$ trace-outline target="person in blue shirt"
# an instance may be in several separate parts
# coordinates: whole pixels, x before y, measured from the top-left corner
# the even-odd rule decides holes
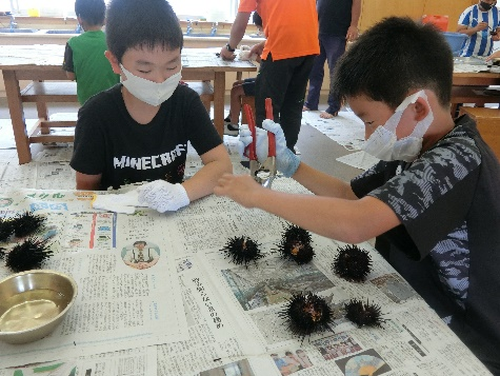
[[[493,42],[500,40],[498,32],[500,16],[499,10],[496,6],[496,0],[481,0],[477,4],[470,6],[463,11],[459,18],[457,32],[468,36],[461,50],[460,56],[464,57],[477,56],[485,57],[491,55],[493,51]]]

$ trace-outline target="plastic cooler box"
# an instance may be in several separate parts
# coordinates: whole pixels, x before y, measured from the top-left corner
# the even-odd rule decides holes
[[[455,56],[459,56],[460,52],[465,41],[467,37],[465,34],[453,32],[443,32],[443,34],[451,48],[454,57]]]

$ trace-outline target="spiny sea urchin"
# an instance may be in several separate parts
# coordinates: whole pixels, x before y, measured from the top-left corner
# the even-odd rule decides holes
[[[234,237],[228,240],[227,244],[221,249],[225,253],[225,257],[230,257],[235,264],[239,265],[243,264],[247,268],[249,263],[252,261],[256,262],[256,261],[264,256],[261,252],[260,248],[260,244],[248,237],[242,236],[238,237]]]
[[[289,258],[297,262],[297,264],[305,264],[310,262],[315,254],[315,253],[311,245],[311,235],[307,230],[295,225],[291,225],[283,232],[281,241],[278,245],[278,249],[284,258]]]
[[[355,245],[347,245],[344,247],[339,247],[338,252],[335,258],[332,266],[334,273],[349,281],[360,282],[364,281],[370,272],[372,265],[372,260],[369,252],[362,249]]]
[[[40,228],[46,219],[45,217],[38,215],[28,211],[26,211],[15,216],[12,220],[12,224],[14,233],[16,237],[23,237],[31,234]]]
[[[48,239],[40,239],[33,237],[31,237],[13,247],[11,251],[7,253],[3,251],[0,251],[7,267],[14,272],[20,272],[32,269],[40,269],[42,262],[52,256],[53,252],[48,249]]]
[[[360,327],[367,326],[377,327],[381,327],[381,324],[386,321],[381,316],[381,306],[374,304],[370,304],[368,298],[365,304],[362,300],[355,299],[351,299],[344,307],[346,312],[345,317]]]
[[[331,309],[323,298],[312,293],[303,294],[299,293],[293,295],[288,301],[288,303],[284,309],[278,313],[279,316],[287,321],[290,329],[294,335],[297,335],[303,338],[317,331],[321,331],[327,329],[329,324],[333,321],[333,315]]]
[[[11,235],[12,235],[13,231],[12,221],[10,219],[0,218],[0,242],[4,242],[8,240]]]

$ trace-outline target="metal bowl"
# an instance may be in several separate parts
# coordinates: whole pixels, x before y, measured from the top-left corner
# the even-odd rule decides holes
[[[36,341],[50,334],[61,322],[76,299],[77,293],[77,284],[70,276],[58,272],[47,270],[32,270],[15,274],[0,281],[0,341],[19,344]]]

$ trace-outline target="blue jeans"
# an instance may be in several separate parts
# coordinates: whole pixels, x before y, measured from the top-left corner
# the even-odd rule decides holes
[[[341,37],[325,35],[319,35],[320,49],[320,55],[316,56],[313,67],[309,76],[309,91],[304,105],[311,110],[317,110],[319,102],[321,89],[324,76],[324,68],[325,60],[327,61],[330,73],[330,79],[332,79],[336,62],[345,51],[346,42],[345,37]],[[333,97],[331,90],[330,89],[328,97],[328,107],[326,112],[333,114],[339,111],[341,106],[339,100]]]

